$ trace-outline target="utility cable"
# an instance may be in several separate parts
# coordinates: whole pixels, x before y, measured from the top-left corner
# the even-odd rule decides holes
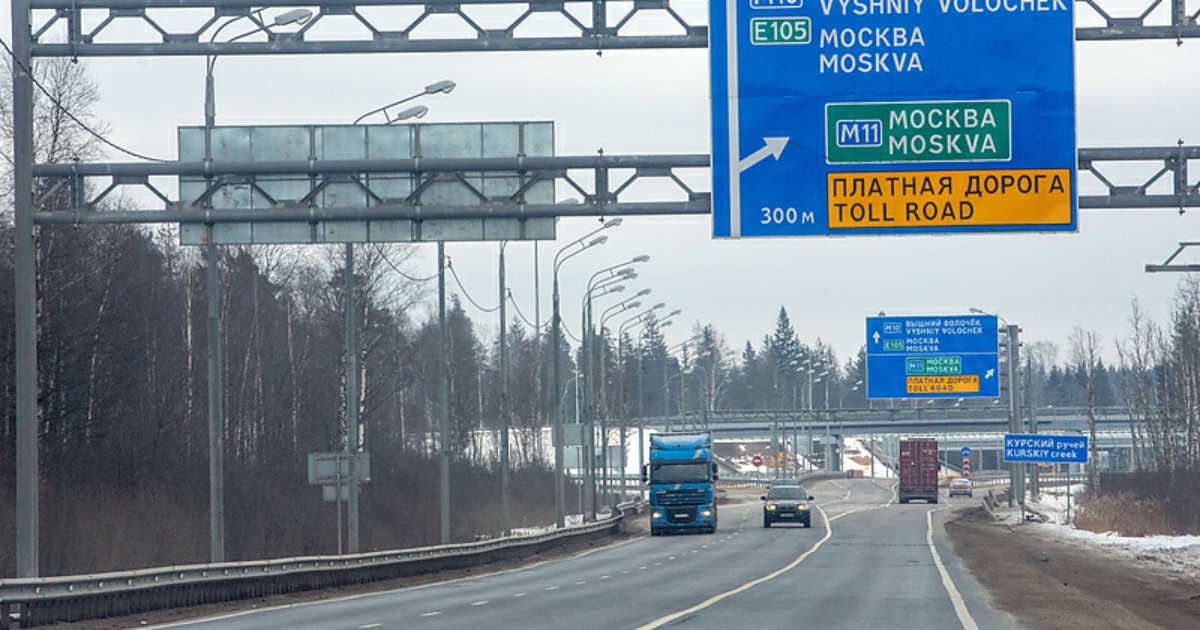
[[[102,143],[120,152],[136,158],[148,161],[162,163],[168,163],[176,161],[162,159],[149,156],[124,148],[103,136],[78,118],[55,98],[48,89],[39,82],[31,68],[26,66],[18,60],[6,41],[0,38],[0,45],[19,68],[30,76],[32,82],[54,105],[60,111],[84,130]]]
[[[473,299],[462,283],[455,270],[449,257],[447,257],[446,267],[450,272],[457,285],[466,299],[477,309],[485,313],[490,313],[499,310],[500,305],[490,308],[483,308],[478,302]]]
[[[413,277],[402,271],[394,264],[390,260],[387,256],[382,247],[379,247],[378,251],[381,257],[388,266],[396,273],[405,279],[414,282],[427,282],[437,279],[439,274],[437,273],[431,276],[424,278]]]

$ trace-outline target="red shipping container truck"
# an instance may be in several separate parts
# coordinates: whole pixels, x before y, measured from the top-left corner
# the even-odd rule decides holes
[[[935,439],[910,439],[900,441],[900,456],[898,498],[900,503],[907,503],[914,498],[937,504],[938,500],[938,445]]]

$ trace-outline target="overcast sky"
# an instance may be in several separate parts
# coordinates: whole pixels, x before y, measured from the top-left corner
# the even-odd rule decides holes
[[[708,218],[627,218],[605,245],[571,260],[561,274],[565,320],[578,335],[578,306],[584,282],[594,271],[640,254],[652,256],[632,288],[651,288],[651,300],[684,310],[679,322],[665,332],[672,343],[686,338],[693,322],[714,323],[735,353],[749,340],[756,344],[773,329],[780,306],[786,307],[803,342],[824,339],[845,361],[864,341],[864,316],[878,314],[956,314],[977,306],[1022,325],[1026,341],[1055,340],[1065,357],[1067,337],[1076,325],[1103,334],[1106,358],[1115,358],[1114,339],[1126,331],[1131,300],[1137,298],[1153,319],[1165,324],[1179,274],[1145,274],[1144,264],[1162,262],[1181,241],[1197,240],[1200,213],[1163,210],[1081,211],[1078,234],[814,238],[712,241]],[[555,121],[557,154],[707,154],[710,142],[707,51],[524,53],[239,58],[223,56],[217,64],[217,124],[339,124],[443,78],[459,84],[455,92],[422,100],[431,110],[423,122]],[[1078,146],[1161,146],[1200,142],[1200,80],[1200,42],[1153,41],[1077,43]],[[173,159],[177,126],[202,124],[204,59],[84,60],[102,88],[98,115],[110,125],[112,140],[139,152]],[[497,244],[450,244],[446,248],[470,294],[485,306],[496,305]],[[534,317],[532,243],[509,246],[509,285],[523,312]],[[596,219],[560,221],[557,242],[542,242],[542,317],[548,319],[550,307],[549,263],[557,249],[597,227]],[[487,337],[495,331],[494,315],[472,312]],[[424,270],[433,272],[435,245],[422,245]],[[1081,191],[1099,192],[1089,175],[1080,173]],[[680,5],[702,15],[703,3]],[[1121,180],[1122,169],[1108,168],[1110,176]],[[4,39],[12,32],[5,14]]]

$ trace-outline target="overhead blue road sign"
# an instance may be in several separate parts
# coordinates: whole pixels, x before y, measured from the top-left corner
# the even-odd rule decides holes
[[[711,0],[710,9],[713,175],[713,233],[715,237],[816,236],[1077,230],[1073,3],[1069,0]]]
[[[936,398],[999,397],[997,317],[986,315],[953,315],[948,316],[891,317],[869,317],[866,322],[867,368],[867,398]]]
[[[968,447],[964,446],[961,450],[961,457],[966,458],[970,457],[971,453],[971,449]]]
[[[1088,459],[1088,436],[1062,436],[1039,434],[1005,434],[1003,461],[1008,462],[1065,463],[1086,463]]]

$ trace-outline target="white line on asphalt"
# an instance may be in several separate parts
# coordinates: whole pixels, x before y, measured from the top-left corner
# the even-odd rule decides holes
[[[420,617],[424,618],[437,616],[442,614],[441,612],[437,611],[432,611],[434,612],[429,612],[421,614]]]
[[[964,630],[978,630],[978,626],[967,609],[964,600],[952,581],[933,542],[933,526],[932,515],[936,509],[932,509],[927,512],[927,544],[931,552],[935,564],[941,576],[942,583],[951,598],[955,612]]]
[[[609,575],[604,575],[599,578],[601,580],[605,580],[610,579],[611,576]]]
[[[576,580],[575,585],[585,585],[588,583],[585,581],[577,581]]]
[[[525,597],[526,595],[526,593],[522,593],[524,592],[520,593],[517,593],[512,596],[515,598]]]
[[[824,510],[818,506],[818,510],[826,521],[826,532],[824,537],[786,566],[774,572],[746,583],[734,589],[714,596],[695,606],[660,618],[638,628],[638,630],[652,630],[709,607],[729,597],[747,590],[757,585],[773,579],[793,569],[821,547],[832,536],[832,529],[828,522],[835,519],[827,518]]]
[[[489,600],[480,600],[482,601],[477,601],[470,604],[472,606],[481,606],[490,603]]]
[[[546,592],[547,591],[554,591],[558,589],[560,587],[556,586],[545,587]]]
[[[374,623],[358,626],[359,630],[369,630],[369,629],[381,627],[383,625],[380,623]]]

